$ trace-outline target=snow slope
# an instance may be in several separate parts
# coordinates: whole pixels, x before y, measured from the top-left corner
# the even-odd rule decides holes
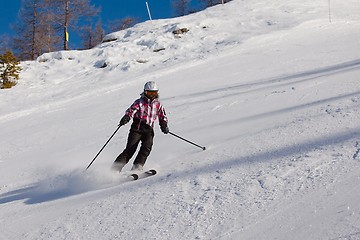
[[[0,239],[252,239],[360,239],[360,123],[360,78],[360,4],[359,0],[331,1],[331,23],[329,22],[327,1],[266,1],[262,0],[246,1],[234,0],[224,6],[220,5],[186,17],[145,22],[127,30],[108,35],[106,39],[118,39],[100,45],[92,50],[60,52],[45,54],[36,61],[22,63],[24,69],[19,83],[15,88],[0,92],[0,214]],[[131,182],[109,170],[113,161],[125,146],[129,125],[122,127],[88,171],[83,171],[115,129],[125,109],[140,95],[144,82],[155,79],[160,87],[162,104],[166,107],[172,132],[208,148],[204,151],[169,135],[165,135],[155,126],[155,144],[145,167],[158,169],[158,175],[141,181]],[[175,37],[171,31],[179,28],[188,28],[189,32]],[[131,169],[131,162],[124,168]]]

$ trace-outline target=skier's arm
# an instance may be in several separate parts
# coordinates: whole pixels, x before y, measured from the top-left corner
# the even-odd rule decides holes
[[[161,130],[164,134],[168,134],[169,133],[168,122],[168,118],[167,118],[165,110],[163,106],[160,106],[159,112],[158,113],[159,123]]]
[[[133,118],[136,112],[137,112],[140,107],[140,100],[138,99],[126,110],[125,115],[127,115],[132,118]]]
[[[127,124],[134,115],[136,112],[139,106],[139,102],[137,99],[126,111],[124,116],[121,119],[119,125],[122,125],[120,126]]]
[[[167,119],[165,108],[161,105],[158,112],[159,123],[162,124],[160,123],[165,122],[167,125],[168,121],[168,117]]]

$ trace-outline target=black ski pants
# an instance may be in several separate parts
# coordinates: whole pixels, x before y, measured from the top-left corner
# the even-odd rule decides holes
[[[135,153],[140,142],[141,140],[141,146],[139,151],[135,159],[133,164],[141,164],[142,166],[145,164],[146,160],[150,153],[152,148],[153,143],[154,133],[153,129],[146,131],[139,131],[131,129],[128,136],[127,143],[126,147],[120,155],[116,158],[115,163],[120,163],[127,164],[132,157]]]

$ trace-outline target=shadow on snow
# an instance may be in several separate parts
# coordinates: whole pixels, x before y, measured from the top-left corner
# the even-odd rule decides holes
[[[189,97],[194,97],[198,100],[185,103],[187,104],[198,104],[203,102],[207,102],[213,100],[217,101],[219,98],[236,96],[236,95],[253,92],[257,91],[281,86],[292,85],[296,83],[300,83],[304,82],[311,81],[318,78],[330,76],[336,74],[348,72],[356,70],[360,67],[360,59],[349,61],[346,62],[321,68],[281,76],[265,79],[250,83],[244,83],[240,84],[212,90],[176,96],[182,99],[189,99]],[[213,97],[209,97],[210,95],[219,93],[223,93],[222,96],[217,95]],[[196,98],[196,97],[207,96],[205,99],[200,100]]]
[[[86,172],[78,170],[68,173],[48,177],[38,182],[26,187],[5,193],[0,195],[0,204],[3,204],[20,200],[24,200],[25,204],[36,204],[51,201],[85,193],[118,185],[119,184],[128,180],[115,175],[110,178],[105,173],[98,176],[95,172],[87,171]]]

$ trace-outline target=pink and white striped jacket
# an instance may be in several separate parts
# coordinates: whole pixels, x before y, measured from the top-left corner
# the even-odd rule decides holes
[[[159,123],[163,122],[163,121],[167,123],[168,121],[164,107],[161,104],[158,98],[151,100],[148,98],[143,94],[140,95],[142,96],[138,99],[127,109],[125,114],[131,117],[131,118],[135,118],[140,119],[141,122],[145,122],[148,126],[154,127],[154,124],[157,118],[159,118]]]

